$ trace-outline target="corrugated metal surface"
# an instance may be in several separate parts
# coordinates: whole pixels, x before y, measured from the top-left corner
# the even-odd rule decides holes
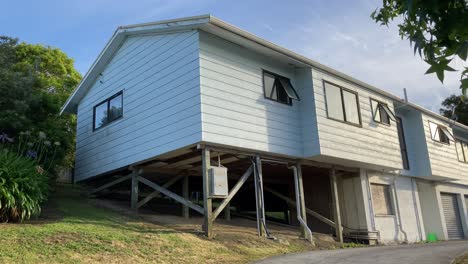
[[[441,196],[442,203],[446,224],[448,236],[449,239],[463,239],[464,235],[461,221],[457,198],[456,194],[443,193]]]

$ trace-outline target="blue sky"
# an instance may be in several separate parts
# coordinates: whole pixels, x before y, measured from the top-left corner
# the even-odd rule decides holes
[[[135,0],[131,1],[115,0],[68,0],[14,1],[0,0],[4,12],[0,19],[0,34],[19,38],[23,41],[48,45],[60,48],[75,60],[75,65],[82,74],[86,72],[117,27],[123,25],[204,14],[208,13],[268,40],[292,50],[401,97],[405,86],[408,90],[409,100],[437,112],[443,98],[450,94],[459,93],[458,85],[459,73],[448,74],[443,85],[438,81],[435,75],[423,75],[428,66],[418,57],[414,56],[407,40],[401,40],[395,25],[388,28],[377,25],[370,18],[370,13],[380,5],[381,0],[326,0],[255,1],[175,0],[170,1],[148,0]]]

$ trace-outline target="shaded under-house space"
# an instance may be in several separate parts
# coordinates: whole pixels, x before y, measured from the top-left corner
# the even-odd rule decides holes
[[[94,197],[110,200],[133,209],[139,213],[177,216],[183,219],[199,219],[204,222],[203,229],[206,233],[211,232],[213,223],[218,219],[222,218],[234,225],[247,220],[256,221],[259,235],[272,238],[276,236],[268,229],[271,224],[293,227],[304,237],[310,240],[312,236],[310,232],[335,235],[339,242],[344,238],[357,238],[349,234],[358,231],[364,231],[345,226],[349,223],[359,222],[359,214],[350,215],[347,211],[356,209],[356,200],[349,199],[347,192],[356,192],[346,186],[347,179],[358,177],[358,173],[335,170],[325,166],[319,167],[289,159],[264,156],[226,149],[206,150],[196,146],[158,157],[155,159],[123,169],[112,174],[95,178],[85,183],[95,189],[92,193]],[[205,192],[212,193],[211,187],[219,183],[205,183],[213,180],[205,168],[222,167],[227,169],[228,192],[222,195],[204,196]],[[342,205],[340,210],[340,200],[346,200]],[[334,217],[338,209],[340,217]],[[207,212],[206,208],[212,208]]]

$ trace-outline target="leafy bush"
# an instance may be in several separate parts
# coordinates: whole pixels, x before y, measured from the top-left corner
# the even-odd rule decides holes
[[[39,214],[41,209],[40,204],[46,200],[48,192],[48,178],[45,171],[32,159],[21,156],[5,148],[0,148],[0,222],[18,222],[29,219],[31,216]]]

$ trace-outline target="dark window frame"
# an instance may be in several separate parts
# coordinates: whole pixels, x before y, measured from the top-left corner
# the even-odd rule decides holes
[[[443,129],[446,129],[449,134],[453,137],[453,135],[451,135],[450,131],[448,131],[447,127],[431,121],[429,120],[428,120],[430,136],[431,136],[432,141],[446,145],[450,146],[451,145],[450,143],[451,139],[443,131]],[[437,126],[435,133],[437,133],[437,130],[441,131],[438,133],[442,135],[443,135],[443,137],[447,139],[447,142],[441,140],[437,140],[433,137],[432,132],[431,123]]]
[[[280,103],[286,105],[292,106],[293,104],[292,102],[294,99],[288,96],[286,91],[286,87],[285,89],[282,84],[280,84],[284,91],[284,92],[288,98],[288,102],[284,102],[277,99],[276,100],[267,96],[266,92],[265,79],[265,74],[271,75],[275,77],[275,81],[276,83],[276,78],[280,79],[287,80],[299,100],[300,100],[298,94],[297,96],[297,92],[292,85],[290,79],[286,77],[280,75],[266,70],[262,70],[262,82],[264,98],[272,101]],[[277,96],[279,99],[278,90],[276,90]]]
[[[323,80],[323,85],[325,101],[327,118],[331,120],[337,121],[343,123],[357,127],[363,128],[362,127],[362,120],[360,106],[359,100],[359,96],[358,92],[354,91],[342,86],[326,80]],[[329,116],[329,112],[328,108],[327,99],[326,85],[327,83],[336,87],[340,88],[341,102],[343,114],[343,118],[344,120],[337,119]],[[356,97],[356,102],[358,114],[359,124],[354,123],[347,121],[347,119],[344,101],[343,91],[345,91],[354,94]]]
[[[377,103],[377,107],[379,107],[379,105],[385,105],[388,109],[388,104],[379,100],[370,97],[370,107],[371,105],[372,116],[373,122],[384,125],[391,126],[391,118],[383,108],[384,107],[381,107],[380,112],[380,118],[382,121],[382,111],[387,117],[388,123],[380,121],[377,121],[375,115],[374,115],[376,111],[373,107],[372,102],[373,101]]]
[[[123,118],[123,90],[118,92],[110,97],[100,102],[93,107],[93,131],[96,131],[122,118]],[[117,117],[113,119],[108,121],[104,124],[96,128],[96,108],[101,105],[105,103],[107,104],[107,118],[109,119],[110,115],[110,101],[119,96],[121,96],[121,103],[122,109],[121,114]]]
[[[403,168],[406,170],[410,170],[410,164],[409,162],[408,151],[405,136],[403,122],[401,117],[396,116],[396,119],[397,131],[399,139],[401,155],[402,156]],[[405,153],[404,155],[402,154]]]

